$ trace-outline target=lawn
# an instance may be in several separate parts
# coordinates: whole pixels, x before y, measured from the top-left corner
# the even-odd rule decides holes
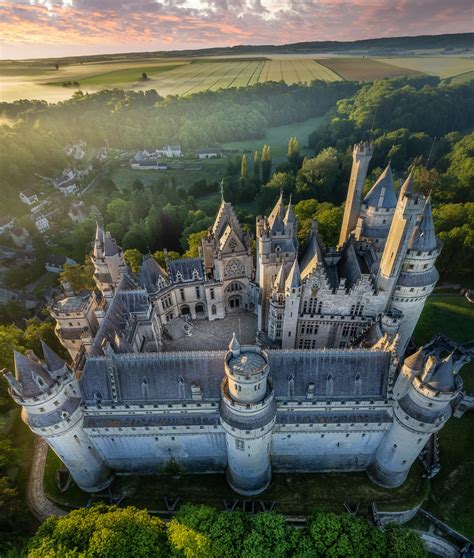
[[[105,72],[82,78],[70,78],[74,81],[78,81],[82,89],[83,88],[93,87],[102,88],[100,87],[124,86],[136,84],[142,86],[146,86],[153,77],[161,73],[172,70],[181,66],[186,63],[184,62],[180,64],[172,63],[164,63],[159,65],[149,66],[141,66]],[[51,82],[47,84],[62,86],[64,80]],[[147,81],[141,82],[140,80],[142,73],[146,73],[148,77]]]
[[[209,182],[215,182],[220,180],[224,174],[225,165],[227,164],[227,158],[217,159],[202,160],[202,170],[168,170],[164,171],[154,170],[132,170],[128,164],[116,168],[112,170],[110,177],[114,182],[119,190],[123,191],[131,187],[134,181],[138,179],[146,186],[148,186],[155,182],[172,181],[179,187],[186,189],[199,180],[205,179]]]
[[[400,67],[415,70],[428,74],[438,76],[442,78],[452,77],[460,74],[474,70],[474,59],[468,58],[449,56],[426,56],[424,57],[400,57],[380,58],[379,60],[385,63],[394,65]]]
[[[344,512],[344,503],[353,503],[360,504],[360,513],[366,514],[371,503],[375,501],[380,509],[393,510],[407,509],[417,504],[427,496],[429,491],[429,481],[421,477],[421,466],[417,462],[403,487],[395,489],[384,489],[373,484],[364,473],[338,474],[274,474],[270,487],[262,494],[252,498],[242,497],[231,490],[227,482],[224,474],[182,475],[178,478],[166,475],[146,476],[126,476],[117,478],[111,488],[111,494],[115,497],[127,494],[121,505],[132,505],[153,510],[165,510],[164,498],[180,498],[181,502],[203,503],[222,509],[225,501],[246,500],[277,502],[276,511],[292,515],[309,515],[316,509],[338,512]],[[84,506],[89,499],[89,495],[79,490],[73,483],[65,493],[61,494],[56,487],[54,480],[55,471],[63,465],[51,451],[48,456],[44,483],[47,494],[57,502],[67,505]]]
[[[288,142],[291,136],[297,136],[301,147],[301,152],[306,155],[315,155],[309,150],[304,148],[307,144],[309,134],[318,128],[324,118],[316,117],[302,122],[281,126],[268,128],[263,139],[253,139],[234,142],[229,142],[222,144],[222,148],[226,150],[235,150],[239,152],[253,152],[261,149],[264,144],[270,145],[272,149],[273,164],[277,164],[286,161]]]
[[[474,497],[474,414],[467,413],[460,419],[452,418],[440,432],[441,472],[432,481],[432,489],[426,508],[453,527],[469,537],[474,538],[474,511],[472,505]],[[474,338],[474,307],[462,295],[432,295],[428,300],[415,331],[415,339],[418,344],[428,341],[433,335],[442,332],[456,341],[466,341]],[[462,368],[461,375],[467,392],[474,393],[474,361]]]
[[[469,71],[464,73],[459,74],[451,78],[451,83],[466,83],[472,80],[474,80],[474,69],[473,71]]]
[[[332,58],[318,59],[317,62],[333,71],[343,79],[353,81],[371,81],[377,79],[390,78],[407,75],[420,75],[424,72],[418,70],[396,66],[382,61],[370,58]]]

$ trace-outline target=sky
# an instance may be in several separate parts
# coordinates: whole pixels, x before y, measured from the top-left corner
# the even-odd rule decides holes
[[[298,42],[331,40],[344,41],[378,37],[467,32],[474,31],[474,0],[135,0],[0,0],[0,58],[31,58],[139,51],[178,50],[244,44],[281,44]]]

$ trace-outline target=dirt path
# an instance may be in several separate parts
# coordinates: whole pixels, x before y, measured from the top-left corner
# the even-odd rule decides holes
[[[48,449],[48,444],[38,437],[35,441],[33,459],[27,489],[27,503],[30,510],[39,521],[43,521],[52,515],[63,516],[68,513],[52,503],[46,496],[44,492],[43,481],[46,460]]]

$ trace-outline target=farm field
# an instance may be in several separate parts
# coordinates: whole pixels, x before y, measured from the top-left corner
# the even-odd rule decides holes
[[[340,58],[335,58],[317,59],[317,62],[336,73],[343,79],[351,81],[371,81],[377,79],[390,78],[408,75],[422,75],[422,71],[409,68],[404,68],[375,59],[371,58]]]
[[[91,92],[114,87],[136,90],[156,89],[160,95],[189,95],[197,92],[247,86],[270,81],[284,81],[289,84],[310,82],[317,79],[328,81],[352,80],[365,81],[387,77],[428,73],[442,78],[453,77],[458,81],[468,81],[474,71],[474,59],[456,56],[427,56],[368,58],[331,55],[318,56],[317,61],[308,55],[278,55],[280,56],[228,57],[224,58],[212,57],[193,59],[183,57],[165,58],[134,58],[127,61],[126,57],[117,60],[77,63],[66,60],[56,71],[51,61],[0,61],[0,101],[9,102],[22,98],[41,99],[51,102],[56,102],[70,98],[76,89]],[[62,86],[68,82],[78,82],[79,86]],[[149,78],[145,81],[139,80],[144,71]]]
[[[388,64],[392,64],[401,67],[422,72],[426,74],[435,75],[441,78],[453,77],[466,72],[474,71],[474,58],[453,57],[443,56],[427,56],[425,57],[405,57],[379,58],[378,60]]]

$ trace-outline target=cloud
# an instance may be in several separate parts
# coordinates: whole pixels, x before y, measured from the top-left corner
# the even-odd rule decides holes
[[[0,1],[0,45],[4,45],[1,56],[13,56],[13,52],[41,56],[46,50],[63,46],[67,54],[88,52],[140,50],[180,49],[243,44],[281,44],[293,42],[331,40],[351,40],[374,37],[462,32],[471,31],[474,18],[474,6],[471,0],[322,0],[24,0]]]

